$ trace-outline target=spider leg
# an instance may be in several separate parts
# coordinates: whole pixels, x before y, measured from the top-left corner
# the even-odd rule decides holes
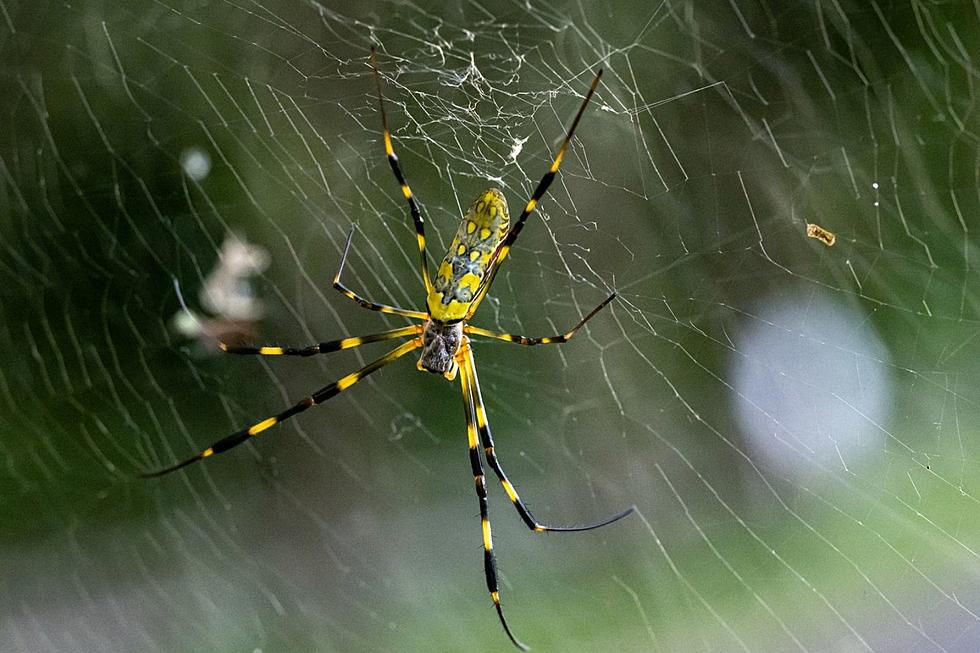
[[[370,59],[376,83],[380,110],[382,119],[384,146],[387,158],[392,171],[409,206],[415,229],[420,256],[420,270],[427,295],[432,292],[433,288],[428,269],[424,228],[424,221],[419,208],[400,168],[399,160],[394,151],[390,132],[387,121],[381,85],[380,75],[378,71],[375,48],[371,47]]]
[[[583,102],[574,118],[549,170],[542,178],[520,215],[494,253],[488,270],[474,298],[470,312],[464,319],[468,321],[489,289],[498,270],[522,230],[527,219],[533,211],[553,181],[560,166],[579,122],[599,83],[602,73],[601,68],[593,80]]]
[[[416,338],[399,346],[378,359],[324,387],[283,411],[215,442],[194,456],[161,470],[140,474],[144,478],[159,477],[170,473],[196,462],[231,449],[270,428],[314,406],[324,402],[348,388],[375,371],[421,346],[421,338]]]
[[[428,319],[428,315],[425,313],[403,309],[383,304],[379,304],[361,297],[355,293],[343,284],[340,279],[346,262],[354,234],[355,226],[352,224],[347,240],[338,271],[335,276],[332,284],[335,289],[361,306],[366,309],[387,314],[392,314],[415,319],[424,320]]]
[[[491,529],[488,513],[488,501],[487,486],[479,451],[477,435],[477,414],[474,408],[474,398],[471,387],[471,371],[469,363],[464,361],[460,368],[460,377],[466,418],[469,455],[477,495],[479,500],[483,540],[485,574],[488,589],[499,618],[506,633],[515,646],[524,651],[530,650],[512,632],[504,616],[500,601],[495,558],[493,549]]]
[[[229,345],[223,342],[218,343],[220,347],[225,353],[248,355],[275,356],[298,356],[305,357],[358,347],[365,344],[412,335],[420,335],[422,331],[422,325],[412,325],[369,335],[350,337],[324,342],[300,348],[273,346],[247,347]]]
[[[582,326],[612,301],[617,295],[613,293],[568,331],[559,335],[544,337],[531,338],[520,335],[492,331],[469,325],[464,326],[464,332],[468,334],[497,339],[527,346],[533,346],[541,344],[561,344],[570,340]]]
[[[472,350],[467,347],[464,356],[464,363],[461,367],[465,372],[475,413],[477,428],[487,461],[525,524],[534,532],[571,532],[592,530],[620,520],[635,511],[635,505],[595,523],[576,526],[547,526],[537,521],[530,512],[503,470],[494,452],[494,445],[481,393]]]

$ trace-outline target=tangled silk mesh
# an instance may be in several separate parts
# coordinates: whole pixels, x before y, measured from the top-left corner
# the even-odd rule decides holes
[[[567,346],[530,348],[479,342],[475,351],[501,462],[539,519],[560,524],[592,521],[635,502],[638,515],[587,534],[541,536],[526,531],[495,483],[490,503],[505,607],[516,632],[538,650],[965,651],[980,648],[980,368],[976,268],[980,173],[976,92],[980,10],[976,2],[629,2],[369,3],[135,1],[127,3],[0,2],[0,7],[0,314],[0,484],[2,488],[3,650],[509,650],[483,586],[479,528],[458,388],[400,361],[332,401],[240,448],[154,482],[135,474],[170,464],[381,355],[384,345],[305,360],[220,356],[214,338],[290,346],[393,328],[405,321],[360,310],[329,287],[351,224],[358,225],[344,281],[373,300],[419,309],[423,302],[411,220],[385,161],[367,54],[377,45],[396,147],[428,222],[431,265],[440,259],[464,207],[487,186],[502,187],[515,214],[538,181],[597,68],[606,73],[554,186],[530,220],[475,323],[532,337],[566,330],[614,289],[620,296]]]

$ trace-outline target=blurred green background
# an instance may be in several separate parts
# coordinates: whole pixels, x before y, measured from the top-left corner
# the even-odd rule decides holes
[[[329,288],[350,224],[358,225],[345,281],[376,301],[422,307],[410,219],[384,156],[367,52],[377,45],[396,147],[428,220],[431,266],[440,258],[466,205],[488,185],[503,187],[515,214],[539,179],[598,66],[606,75],[553,190],[530,221],[476,323],[533,336],[563,331],[615,288],[620,298],[561,349],[480,342],[475,351],[499,457],[541,521],[582,524],[636,503],[639,514],[596,532],[545,536],[527,532],[494,482],[491,509],[505,608],[515,632],[537,651],[974,651],[980,649],[980,377],[976,264],[980,200],[977,97],[980,13],[975,2],[692,2],[246,3],[199,0],[57,3],[0,1],[0,584],[0,649],[15,651],[511,651],[485,592],[477,501],[472,490],[459,388],[400,361],[327,404],[225,455],[155,481],[137,479],[285,406],[386,351],[383,345],[311,359],[254,359],[217,354],[209,334],[293,346],[400,326],[404,320],[363,311]],[[229,233],[250,244],[246,277],[224,244]],[[833,247],[806,236],[809,222],[836,233]]]

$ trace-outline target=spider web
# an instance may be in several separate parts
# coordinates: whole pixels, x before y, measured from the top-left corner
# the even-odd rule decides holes
[[[481,342],[475,351],[501,462],[540,520],[561,524],[591,521],[636,503],[636,516],[586,535],[529,534],[494,483],[490,505],[505,609],[516,632],[538,650],[972,651],[980,647],[980,432],[976,236],[980,194],[975,52],[980,48],[980,6],[975,2],[630,2],[609,7],[571,2],[369,3],[238,2],[20,3],[0,0],[0,48],[3,54],[0,147],[0,450],[2,461],[3,650],[509,650],[483,586],[477,505],[468,471],[460,390],[401,361],[253,443],[158,481],[135,480],[283,407],[385,351],[383,345],[306,360],[220,356],[214,336],[290,346],[397,327],[403,320],[361,310],[329,288],[350,224],[358,225],[345,282],[376,301],[417,308],[422,302],[411,221],[385,161],[367,54],[377,44],[397,151],[427,218],[431,264],[438,262],[466,205],[489,185],[502,187],[514,213],[537,183],[597,67],[606,75],[554,186],[524,231],[475,323],[532,337],[564,331],[615,288],[620,297],[567,346],[533,348]],[[836,234],[832,246],[806,235],[811,223]]]

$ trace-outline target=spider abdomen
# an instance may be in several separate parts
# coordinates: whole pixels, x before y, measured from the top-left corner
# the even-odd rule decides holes
[[[431,317],[442,322],[451,322],[462,320],[468,313],[494,254],[509,228],[509,215],[506,199],[499,189],[491,188],[480,195],[469,208],[461,221],[451,245],[433,280],[433,289],[426,300]]]

